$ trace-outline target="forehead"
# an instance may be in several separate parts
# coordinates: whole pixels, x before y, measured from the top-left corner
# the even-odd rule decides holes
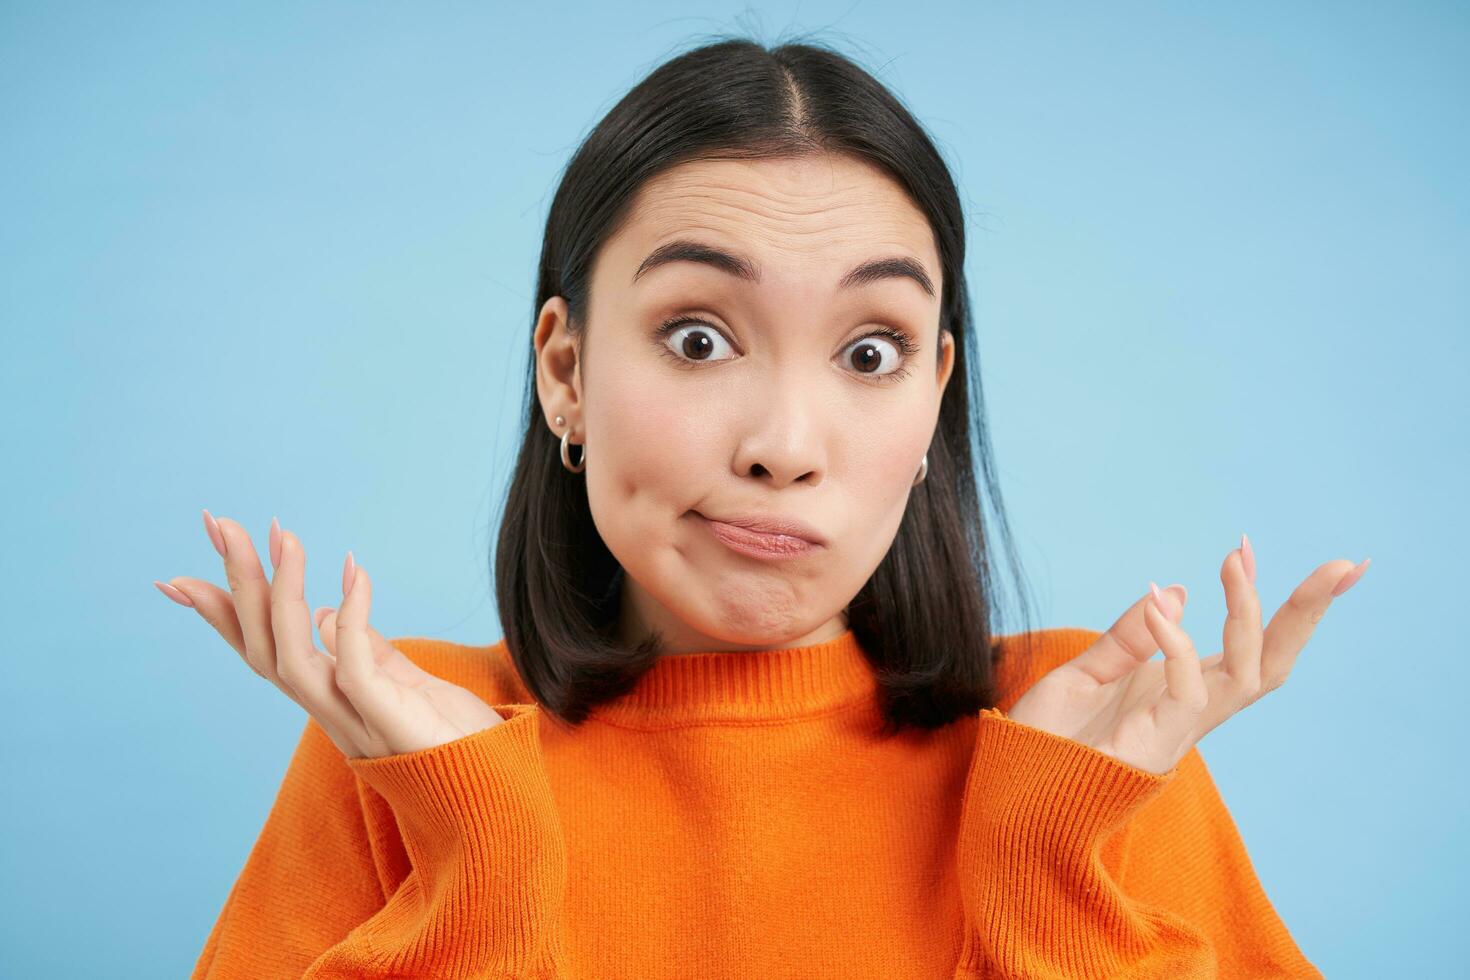
[[[760,255],[806,266],[846,263],[879,250],[906,252],[923,264],[937,284],[940,272],[937,250],[930,224],[896,181],[872,164],[842,154],[816,154],[768,159],[691,161],[659,174],[638,190],[627,222],[617,235],[633,262],[639,262],[651,247],[666,239],[703,233],[717,244],[740,246]]]

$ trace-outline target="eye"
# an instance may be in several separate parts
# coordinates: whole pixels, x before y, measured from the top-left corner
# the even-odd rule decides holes
[[[675,317],[665,322],[657,331],[663,350],[678,361],[694,363],[728,359],[715,355],[722,344],[728,350],[733,350],[729,342],[719,330],[701,320]]]
[[[870,377],[881,383],[893,383],[908,375],[910,360],[920,349],[907,333],[888,327],[881,327],[845,348],[843,360],[859,374]],[[663,322],[655,333],[656,342],[660,353],[673,359],[679,367],[688,367],[703,362],[727,360],[735,349],[719,329],[702,320],[687,316],[674,316]],[[728,353],[724,356],[719,353],[722,344]]]
[[[890,328],[884,328],[860,339],[848,347],[844,353],[844,360],[860,373],[888,382],[896,381],[906,375],[910,358],[917,351],[917,347],[908,336]]]

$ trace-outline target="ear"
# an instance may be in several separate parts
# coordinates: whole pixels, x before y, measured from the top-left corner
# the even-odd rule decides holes
[[[580,361],[581,334],[572,335],[567,301],[561,296],[551,296],[542,306],[533,334],[536,367],[535,371],[537,392],[547,426],[558,436],[567,428],[578,430],[582,403]],[[566,421],[565,427],[554,426],[554,420],[560,414]]]
[[[937,381],[941,401],[945,389],[953,372],[955,360],[955,351],[953,334],[949,329],[941,328],[939,334],[940,352],[938,356]]]

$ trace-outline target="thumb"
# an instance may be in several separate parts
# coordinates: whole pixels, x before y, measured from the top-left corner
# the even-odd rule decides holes
[[[1188,596],[1188,592],[1185,586],[1179,583],[1174,583],[1159,590],[1163,600],[1165,617],[1172,622],[1178,623],[1181,618]],[[1147,605],[1154,605],[1151,589],[1150,594],[1146,596],[1144,602],[1138,604],[1137,611],[1140,623],[1142,622],[1143,608]]]
[[[1158,644],[1149,630],[1145,618],[1146,607],[1154,602],[1151,591],[1137,600],[1083,652],[1063,666],[1070,669],[1082,671],[1100,685],[1110,683],[1130,673],[1140,664],[1149,660],[1158,649]],[[1176,623],[1181,619],[1187,591],[1182,584],[1173,584],[1161,591],[1166,609],[1166,618]]]
[[[1146,624],[1145,615],[1146,607],[1156,604],[1150,588],[1123,613],[1106,632],[1136,657],[1145,659],[1159,648]],[[1165,618],[1176,623],[1180,621],[1188,595],[1187,590],[1182,584],[1175,583],[1160,589]]]
[[[338,611],[337,607],[323,606],[314,610],[313,619],[319,632],[323,644],[331,655],[336,657],[336,618]],[[388,640],[384,637],[372,626],[368,625],[366,630],[375,647],[391,646]]]
[[[370,625],[365,628],[372,646],[374,663],[386,672],[389,678],[398,683],[416,685],[435,680],[437,676],[427,671],[406,655],[390,640]],[[313,617],[327,653],[335,659],[337,655],[336,648],[336,625],[337,607],[323,606],[314,610]]]
[[[323,644],[335,658],[335,630],[330,630],[323,628],[327,617],[335,614],[335,607],[323,606],[314,610],[312,618],[319,632]]]

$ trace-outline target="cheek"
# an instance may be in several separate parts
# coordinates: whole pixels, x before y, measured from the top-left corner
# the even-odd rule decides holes
[[[674,521],[698,499],[702,482],[707,482],[715,448],[704,426],[707,421],[691,414],[689,406],[653,371],[629,371],[598,379],[594,390],[589,387],[586,420],[590,463],[587,470],[589,500],[595,523],[612,550],[621,556],[643,545],[663,541],[673,533]]]
[[[834,449],[835,480],[841,484],[834,515],[840,514],[838,529],[843,536],[834,549],[833,584],[839,594],[850,595],[859,590],[890,549],[911,499],[921,460],[929,444],[930,408],[922,405],[901,408],[890,404],[881,415],[853,413],[842,444]]]
[[[589,402],[590,416],[588,420],[589,442],[596,440],[593,450],[603,447],[604,476],[621,484],[614,492],[625,495],[662,488],[671,489],[681,480],[692,486],[700,471],[694,468],[692,454],[703,448],[709,453],[711,440],[702,420],[692,413],[687,394],[660,382],[656,372],[629,372],[602,385]]]
[[[842,451],[844,482],[857,508],[879,519],[889,515],[895,528],[908,499],[911,486],[929,444],[930,410],[927,406],[916,405],[859,422],[856,414],[847,444]]]

